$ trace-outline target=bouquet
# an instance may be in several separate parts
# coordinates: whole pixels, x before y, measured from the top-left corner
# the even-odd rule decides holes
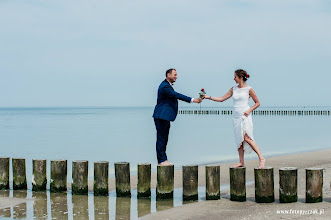
[[[205,92],[204,88],[202,88],[200,93],[199,94],[199,95],[201,99],[203,95],[207,93]],[[201,112],[201,102],[200,104],[200,114]]]

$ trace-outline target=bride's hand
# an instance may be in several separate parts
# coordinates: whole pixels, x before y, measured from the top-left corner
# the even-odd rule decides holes
[[[244,112],[244,116],[248,117],[250,113],[250,111],[248,110]]]
[[[207,95],[205,93],[203,96],[202,94],[202,99],[205,99]]]

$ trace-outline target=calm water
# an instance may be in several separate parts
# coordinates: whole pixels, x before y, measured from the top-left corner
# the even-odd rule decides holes
[[[48,169],[51,159],[68,159],[68,181],[71,181],[71,168],[73,160],[89,160],[89,179],[93,179],[93,162],[103,160],[110,161],[110,175],[114,176],[113,162],[126,161],[130,162],[132,174],[136,174],[137,163],[151,162],[154,172],[156,168],[155,143],[156,133],[152,116],[153,108],[19,108],[15,109],[0,109],[0,135],[1,157],[26,158],[28,186],[31,190],[32,159],[48,159]],[[0,197],[37,198],[36,202],[31,202],[7,209],[0,210],[0,216],[11,218],[28,218],[39,217],[63,219],[81,217],[80,219],[106,219],[110,218],[135,219],[140,216],[183,204],[181,197],[181,189],[175,189],[175,200],[155,202],[155,189],[152,189],[152,199],[144,200],[136,200],[136,190],[132,190],[132,199],[116,198],[115,192],[111,192],[109,197],[94,197],[92,193],[87,196],[73,196],[70,191],[64,194],[40,193],[33,193],[29,190],[24,192],[14,191],[0,191]],[[235,161],[238,157],[234,142],[231,115],[178,115],[176,121],[171,125],[170,138],[167,151],[169,160],[178,168],[185,164],[202,164]],[[253,119],[254,127],[254,136],[263,154],[267,156],[286,154],[330,148],[329,139],[331,116],[262,116],[254,115]],[[204,188],[199,186],[199,201],[204,200]],[[329,107],[307,108],[302,110],[316,109],[323,110],[330,110],[330,106]],[[257,158],[255,153],[244,156],[248,158]],[[293,110],[297,108],[268,108]],[[214,108],[202,108],[206,110],[221,110]]]
[[[130,162],[132,172],[135,174],[137,163],[151,163],[155,171],[157,163],[155,149],[156,134],[154,122],[152,116],[153,108],[19,108],[15,109],[0,109],[0,157],[26,158],[29,186],[31,181],[32,159],[47,159],[49,164],[50,159],[68,159],[68,178],[70,182],[72,160],[89,160],[89,178],[93,180],[93,161],[110,161],[110,176],[114,175],[114,162],[125,161]],[[171,124],[170,137],[167,150],[168,158],[178,168],[185,164],[202,164],[237,160],[238,156],[234,141],[231,115],[178,115],[176,121]],[[331,147],[329,137],[331,116],[255,116],[253,117],[254,129],[254,136],[262,152],[266,156],[324,149]],[[257,158],[255,153],[245,155],[245,158]],[[321,109],[330,110],[330,107],[320,107],[315,109]],[[289,109],[284,107],[279,108],[275,107],[271,109]]]

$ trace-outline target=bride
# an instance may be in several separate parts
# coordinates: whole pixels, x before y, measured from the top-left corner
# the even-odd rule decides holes
[[[266,160],[262,155],[260,151],[258,146],[254,140],[253,133],[253,124],[252,119],[251,112],[260,106],[260,103],[258,99],[256,94],[252,88],[246,84],[247,79],[250,77],[245,70],[239,69],[234,72],[234,80],[238,85],[233,87],[222,97],[214,97],[203,95],[203,98],[218,102],[222,102],[232,97],[234,102],[233,121],[233,125],[236,145],[238,150],[240,163],[232,167],[244,167],[244,153],[250,153],[253,149],[257,154],[259,158],[259,169],[264,168]],[[249,105],[249,98],[251,97],[255,103],[251,108]]]

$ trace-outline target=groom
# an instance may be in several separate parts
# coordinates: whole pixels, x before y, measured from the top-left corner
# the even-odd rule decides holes
[[[166,71],[166,78],[160,85],[158,89],[157,105],[155,107],[153,116],[157,132],[157,137],[156,148],[158,163],[160,165],[173,165],[167,160],[166,149],[170,127],[170,121],[174,121],[177,115],[178,109],[178,99],[190,103],[199,103],[203,100],[199,98],[191,98],[187,96],[181,94],[174,91],[173,87],[173,83],[177,80],[177,73],[175,69],[170,69]]]

